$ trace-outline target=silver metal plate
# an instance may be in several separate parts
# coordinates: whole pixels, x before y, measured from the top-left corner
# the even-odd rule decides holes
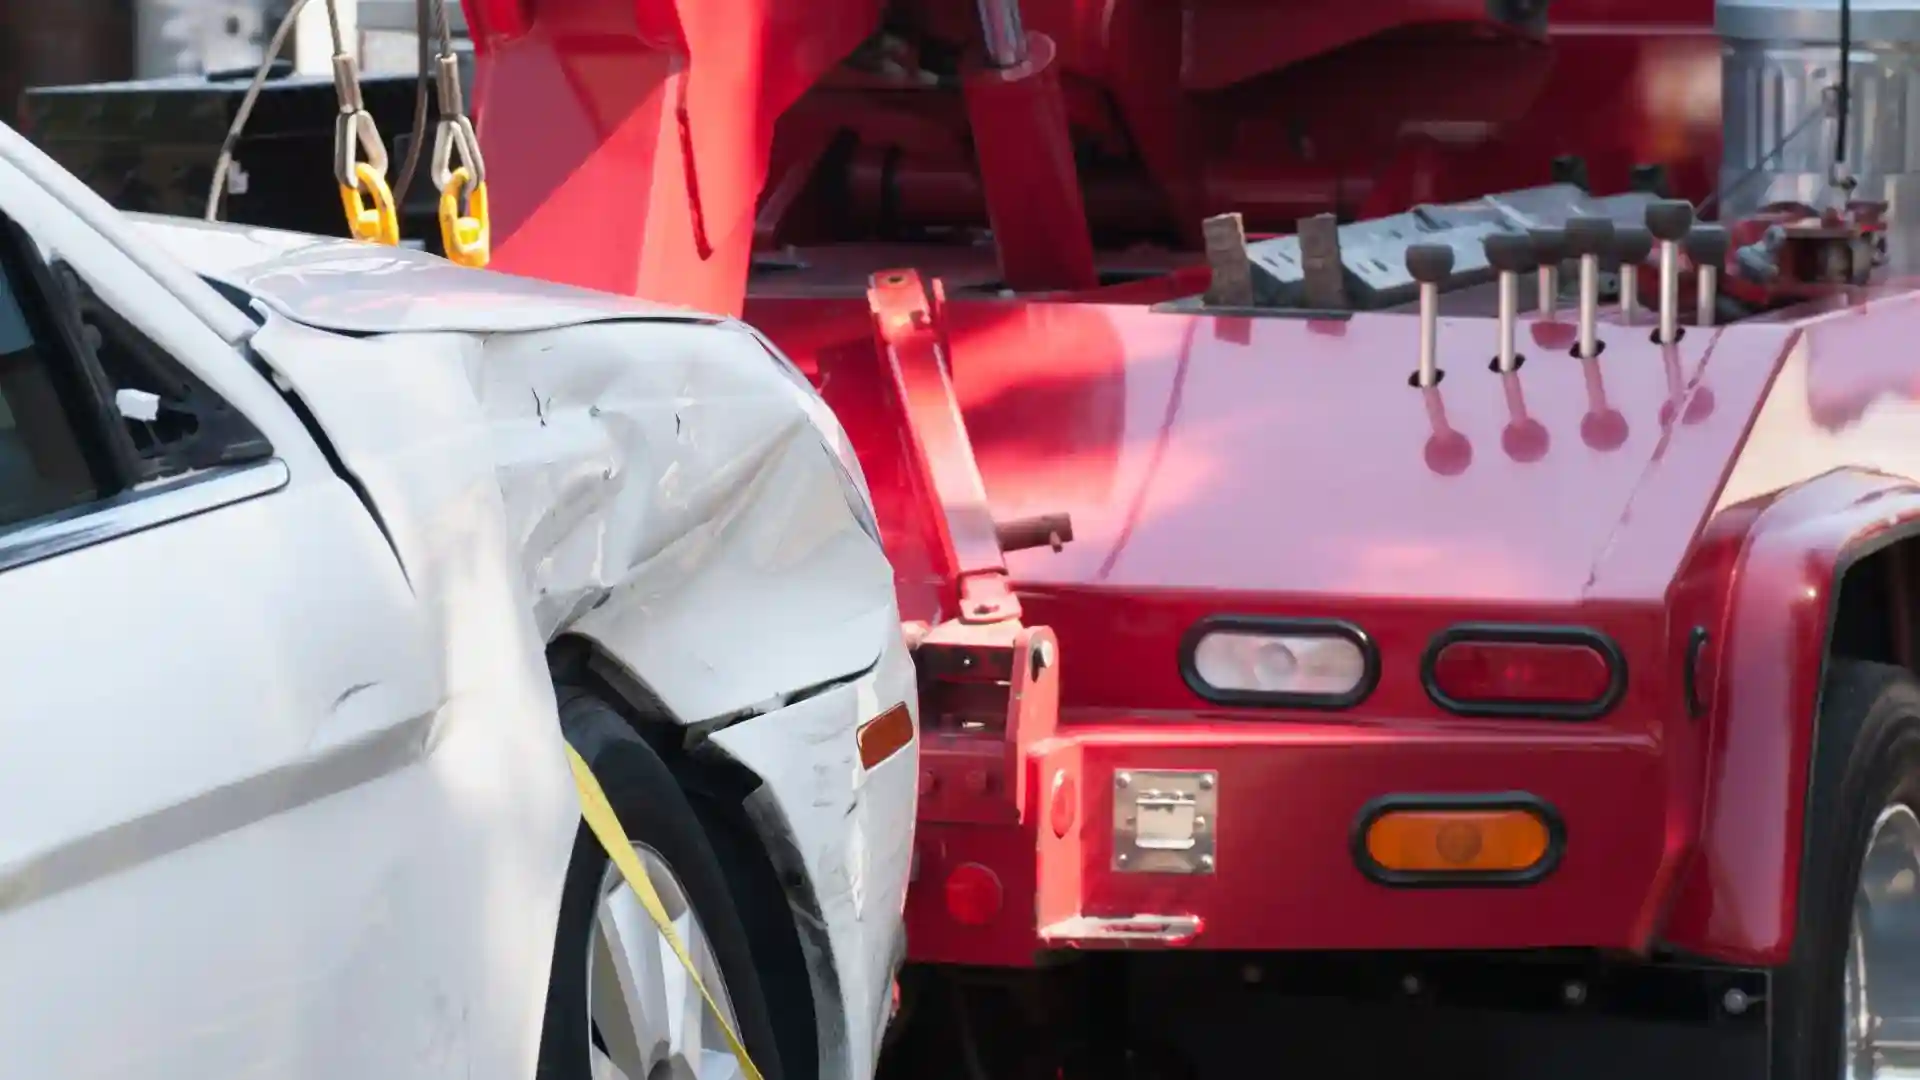
[[[1131,873],[1210,874],[1215,870],[1215,837],[1217,826],[1217,773],[1210,771],[1124,771],[1115,773],[1113,781],[1113,871]]]

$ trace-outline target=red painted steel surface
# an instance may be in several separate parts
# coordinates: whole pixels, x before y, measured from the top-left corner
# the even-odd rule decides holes
[[[1802,845],[1826,839],[1803,832],[1807,770],[1817,733],[1814,717],[1838,569],[1873,545],[1920,528],[1920,444],[1912,436],[1920,416],[1920,363],[1906,343],[1920,333],[1920,296],[1888,297],[1809,325],[1787,359],[1723,496],[1732,532],[1747,533],[1733,573],[1716,576],[1709,564],[1701,574],[1732,582],[1714,624],[1725,649],[1714,658],[1711,724],[1714,749],[1707,766],[1701,855],[1684,879],[1665,931],[1668,938],[1729,959],[1753,963],[1781,963],[1791,948]]]
[[[1078,916],[1201,915],[1197,948],[1674,947],[1742,963],[1777,963],[1790,947],[1815,694],[1836,569],[1864,545],[1920,521],[1914,430],[1920,308],[1899,295],[1809,325],[1778,317],[1656,348],[1641,328],[1608,327],[1599,362],[1572,359],[1570,325],[1527,321],[1517,376],[1490,373],[1491,323],[1449,318],[1439,332],[1444,382],[1431,394],[1408,387],[1416,329],[1408,315],[1364,315],[1338,322],[1155,314],[1143,305],[1200,291],[1190,249],[1203,214],[1237,208],[1257,233],[1325,209],[1366,215],[1544,181],[1553,154],[1582,154],[1597,191],[1619,191],[1634,163],[1665,163],[1680,193],[1704,195],[1718,160],[1718,57],[1706,0],[1565,0],[1544,44],[1487,25],[1479,0],[1400,5],[1024,0],[1027,29],[1052,41],[1085,215],[1103,269],[1188,270],[1088,292],[1055,157],[976,156],[963,84],[910,56],[856,72],[835,66],[878,26],[879,1],[470,0],[502,269],[737,311],[751,249],[789,250],[791,267],[758,280],[744,311],[810,372],[853,436],[874,492],[906,619],[946,628],[957,655],[1002,655],[1010,642],[953,633],[967,560],[952,546],[953,508],[915,416],[939,405],[902,379],[937,351],[888,372],[888,348],[948,350],[953,392],[993,518],[1070,512],[1075,541],[1005,556],[1030,645],[1048,627],[1059,642],[1058,726],[1024,723],[1007,698],[931,675],[919,877],[908,911],[916,959],[975,964],[1030,964],[1041,928]],[[1548,799],[1569,822],[1565,862],[1540,885],[1496,891],[1392,891],[1362,879],[1347,852],[1354,814],[1378,794],[1520,790]],[[1458,620],[1587,624],[1615,637],[1631,672],[1621,704],[1596,722],[1462,720],[1440,712],[1420,689],[1418,659],[1431,635]],[[1176,644],[1194,621],[1214,613],[1342,616],[1364,626],[1382,654],[1378,688],[1344,714],[1219,708],[1199,699],[1180,676]],[[1194,877],[1116,874],[1109,866],[1115,770],[1217,769],[1221,802],[1216,873]],[[997,281],[993,247],[969,239],[989,221],[1003,237],[1059,237],[1049,275],[1076,294],[1047,301],[980,299]],[[897,265],[948,278],[925,335],[877,336],[867,276]],[[944,909],[944,873],[968,861],[992,869],[1004,901],[984,926],[963,926]],[[896,5],[922,32],[964,43],[972,5],[927,0]],[[1689,715],[1684,673],[1694,627],[1707,629],[1701,716]],[[993,199],[1028,182],[1049,198]]]
[[[974,65],[963,76],[974,151],[987,198],[988,221],[995,235],[1004,286],[1021,291],[1080,290],[1096,286],[1094,259],[1054,43],[1043,34],[1028,33],[1027,58],[1012,69]]]
[[[468,0],[464,6],[477,55],[475,91],[481,141],[488,150],[495,268],[722,312],[738,311],[774,123],[786,108],[865,37],[877,19],[881,0],[838,0],[822,4],[776,3],[771,0]]]
[[[466,0],[478,58],[475,103],[489,157],[497,268],[736,313],[752,246],[912,236],[924,226],[985,227],[988,187],[1006,191],[992,224],[1016,246],[1014,270],[1055,288],[1084,272],[1071,206],[1080,201],[1096,238],[1112,244],[1196,236],[1202,215],[1241,209],[1255,230],[1286,230],[1299,215],[1327,210],[1377,214],[1423,199],[1463,197],[1544,181],[1554,154],[1582,153],[1600,190],[1618,190],[1634,162],[1667,162],[1680,190],[1703,195],[1718,159],[1718,55],[1706,0],[1568,0],[1555,6],[1551,41],[1534,43],[1489,26],[1479,0],[1427,0],[1407,8],[1319,1],[1310,7],[1143,0],[1026,0],[1026,25],[1059,48],[1046,80],[1058,79],[1079,158],[1078,193],[1061,190],[1061,156],[1030,110],[973,133],[960,78],[911,65],[852,75],[835,67],[879,26],[880,0],[804,4],[764,0]],[[968,42],[972,4],[927,0],[902,6],[929,33]],[[986,152],[1022,136],[1035,139],[1031,154],[990,153],[991,184],[976,176],[976,134]],[[1026,84],[987,87],[974,88],[1024,97]]]
[[[1028,620],[1053,627],[1063,648],[1061,733],[1047,748],[1073,748],[1080,843],[1027,866],[1044,835],[938,822],[922,825],[922,879],[969,860],[1002,867],[1010,891],[1063,871],[1079,878],[1080,915],[1202,914],[1205,948],[1647,947],[1697,838],[1703,746],[1678,694],[1684,634],[1670,632],[1664,603],[1795,333],[1775,324],[1691,334],[1672,350],[1647,342],[1645,327],[1605,326],[1606,355],[1587,365],[1566,355],[1557,324],[1527,322],[1530,360],[1511,378],[1487,370],[1494,330],[1486,319],[1448,320],[1440,336],[1444,380],[1434,395],[1408,387],[1416,326],[1409,315],[1363,315],[1341,322],[1175,315],[1126,306],[970,301],[946,306],[954,385],[996,516],[1069,511],[1077,539],[1059,554],[1042,548],[1006,556]],[[1383,793],[1528,790],[1556,804],[1575,838],[1560,871],[1540,886],[1492,893],[1396,892],[1365,882],[1351,864],[1346,840],[1360,806]],[[1606,720],[1587,724],[1467,721],[1441,714],[1420,687],[1418,661],[1432,635],[1459,620],[1575,623],[1607,630],[1624,648],[1632,675],[1625,700]],[[1208,706],[1180,678],[1175,645],[1189,626],[1211,613],[1337,616],[1358,622],[1380,646],[1382,678],[1369,700],[1339,717]],[[1209,767],[1221,771],[1219,874],[1202,879],[1110,873],[1112,770]],[[854,412],[835,391],[869,382],[865,304],[762,299],[747,313],[814,375],[842,415]],[[914,897],[914,954],[930,961],[1019,963],[1034,952],[1036,922],[1017,904],[987,926],[961,928]],[[854,426],[863,460],[885,465],[887,451]]]

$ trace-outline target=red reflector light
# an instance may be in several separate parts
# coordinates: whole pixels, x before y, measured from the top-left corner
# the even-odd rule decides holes
[[[997,875],[989,868],[980,863],[963,863],[952,871],[945,882],[944,897],[948,913],[956,922],[968,926],[982,926],[991,921],[999,912],[1002,899],[1002,887]]]
[[[1526,716],[1566,719],[1589,719],[1602,715],[1614,705],[1624,688],[1624,664],[1612,642],[1595,633],[1554,628],[1500,628],[1457,628],[1442,635],[1428,651],[1425,678],[1429,695],[1442,707],[1459,715]]]

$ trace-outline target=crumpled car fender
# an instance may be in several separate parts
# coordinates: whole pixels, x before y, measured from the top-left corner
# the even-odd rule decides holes
[[[629,319],[508,333],[402,333],[362,339],[344,337],[275,318],[255,337],[254,346],[311,411],[341,460],[373,502],[404,566],[432,549],[430,537],[447,523],[416,519],[410,507],[435,505],[408,488],[423,483],[418,456],[484,444],[493,456],[511,533],[520,545],[522,578],[543,636],[581,635],[651,690],[676,720],[688,724],[775,708],[795,694],[857,675],[875,665],[887,636],[900,633],[890,566],[861,519],[809,393],[781,371],[758,340],[738,324]]]

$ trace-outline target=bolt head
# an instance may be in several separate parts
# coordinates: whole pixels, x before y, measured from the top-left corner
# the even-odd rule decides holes
[[[1130,786],[1132,777],[1129,772],[1120,772],[1115,775],[1115,783],[1117,787],[1126,788]]]
[[[1578,1005],[1584,1002],[1587,996],[1587,989],[1584,984],[1576,981],[1570,981],[1563,986],[1563,998],[1568,1004]]]
[[[1116,856],[1116,861],[1119,865],[1126,866],[1130,861],[1130,855],[1123,853]]]
[[[1418,995],[1422,989],[1422,983],[1418,976],[1409,974],[1403,977],[1401,984],[1402,991],[1408,995]]]
[[[1202,855],[1199,860],[1199,864],[1202,869],[1206,871],[1212,871],[1215,867],[1215,857],[1211,855]]]
[[[1211,790],[1215,785],[1215,777],[1211,774],[1203,774],[1198,781],[1198,786],[1203,790]]]
[[[1745,992],[1737,988],[1726,990],[1723,996],[1723,1007],[1728,1014],[1737,1016],[1745,1013],[1751,1004],[1751,1000]]]

